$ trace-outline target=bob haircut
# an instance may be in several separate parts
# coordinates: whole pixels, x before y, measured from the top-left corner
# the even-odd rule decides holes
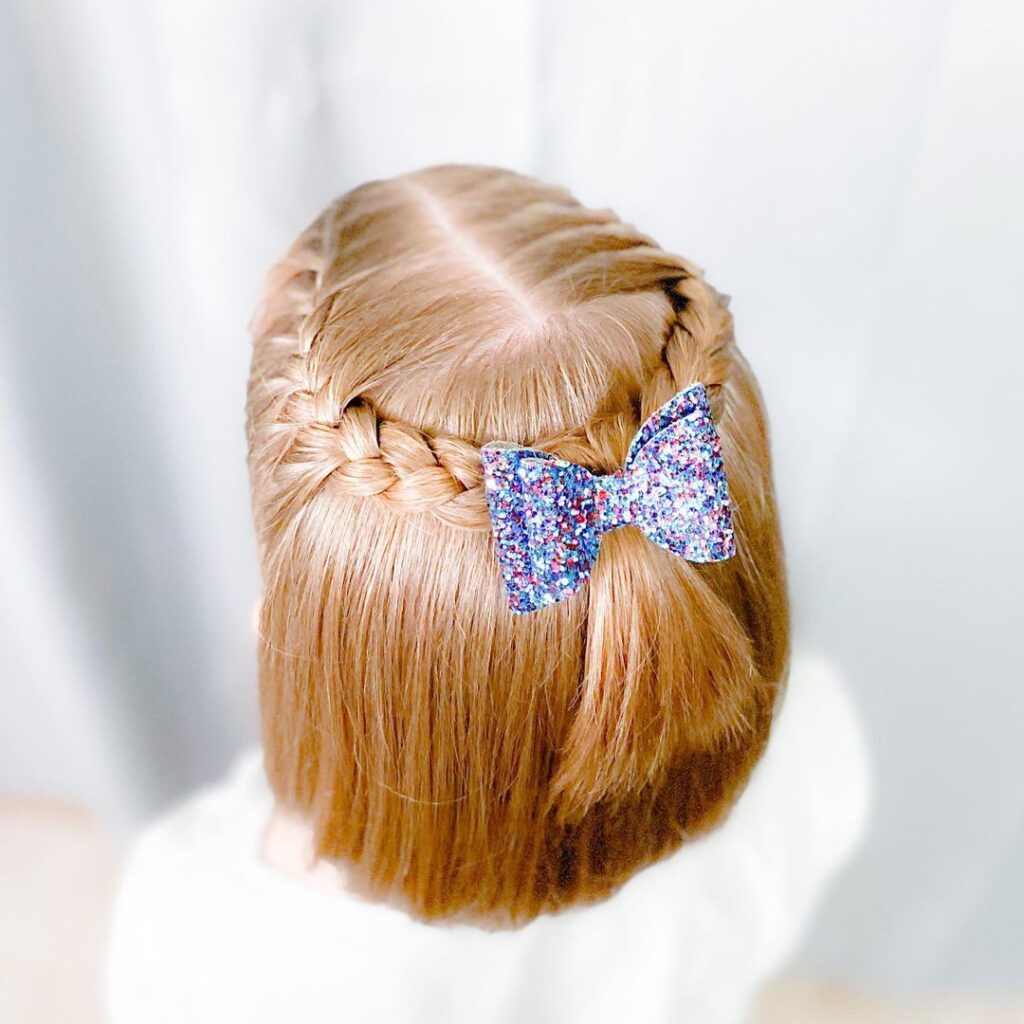
[[[691,263],[666,252],[609,211],[587,209],[565,191],[501,169],[445,165],[362,185],[330,205],[271,271],[256,315],[247,422],[250,475],[262,570],[260,691],[267,774],[277,800],[311,824],[317,856],[340,860],[359,889],[425,918],[453,917],[518,925],[545,911],[606,896],[633,873],[715,824],[735,799],[765,743],[788,658],[788,609],[766,426],[757,384],[734,342],[728,306]],[[638,426],[672,395],[698,380],[707,386],[730,484],[738,552],[721,564],[688,564],[627,527],[606,534],[589,583],[570,599],[521,617],[510,612],[497,566],[481,475],[480,445],[497,438],[544,449],[604,474],[619,468]]]

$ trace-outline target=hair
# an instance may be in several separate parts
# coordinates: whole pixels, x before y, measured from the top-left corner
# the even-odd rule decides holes
[[[788,657],[788,608],[765,421],[756,381],[734,342],[728,306],[692,264],[663,250],[609,211],[587,209],[565,191],[501,169],[446,165],[360,186],[330,205],[271,271],[253,324],[254,348],[248,399],[249,465],[264,587],[260,631],[260,688],[266,770],[277,801],[310,822],[317,856],[341,860],[364,890],[419,915],[523,923],[540,913],[608,895],[629,876],[715,824],[735,799],[765,744]],[[521,617],[510,612],[495,558],[481,474],[480,445],[497,438],[540,448],[605,474],[619,468],[638,425],[672,395],[696,380],[706,384],[729,478],[738,553],[720,564],[688,564],[627,526],[605,535],[589,583],[570,599]]]

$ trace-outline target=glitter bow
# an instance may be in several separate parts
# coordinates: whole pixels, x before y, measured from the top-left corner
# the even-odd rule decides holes
[[[713,424],[704,385],[697,382],[673,397],[647,420],[630,444],[624,468],[610,475],[594,475],[583,467],[545,452],[496,441],[482,448],[485,485],[498,559],[512,611],[527,613],[572,596],[589,577],[603,533],[624,525],[635,525],[654,543],[693,563],[725,560],[736,552],[727,480],[721,456],[721,443]]]

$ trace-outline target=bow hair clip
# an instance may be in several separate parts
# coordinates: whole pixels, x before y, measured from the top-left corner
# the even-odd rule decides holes
[[[631,442],[623,468],[609,475],[595,475],[585,468],[545,452],[504,442],[489,443],[482,448],[485,487],[498,559],[511,611],[522,614],[565,599],[578,591],[589,576],[604,532],[626,525],[637,526],[652,542],[691,562],[725,561],[736,552],[728,485],[721,455],[721,442],[713,424],[704,385],[698,382],[678,393],[649,418]]]

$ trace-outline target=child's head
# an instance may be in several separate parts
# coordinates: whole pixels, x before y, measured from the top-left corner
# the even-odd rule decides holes
[[[787,603],[764,417],[755,380],[733,341],[728,307],[696,269],[605,211],[586,209],[564,191],[503,170],[442,166],[359,187],[326,210],[271,273],[257,317],[248,409],[251,477],[264,583],[261,625],[261,696],[267,769],[276,797],[312,823],[318,854],[345,859],[370,890],[400,900],[421,916],[501,914],[515,920],[607,893],[640,868],[716,822],[733,800],[764,745],[787,655]],[[511,613],[495,556],[479,449],[493,439],[529,444],[604,474],[620,468],[639,425],[672,395],[698,380],[707,386],[731,491],[737,553],[726,561],[698,566],[669,553],[630,526],[604,534],[590,581],[572,597],[524,616]]]

